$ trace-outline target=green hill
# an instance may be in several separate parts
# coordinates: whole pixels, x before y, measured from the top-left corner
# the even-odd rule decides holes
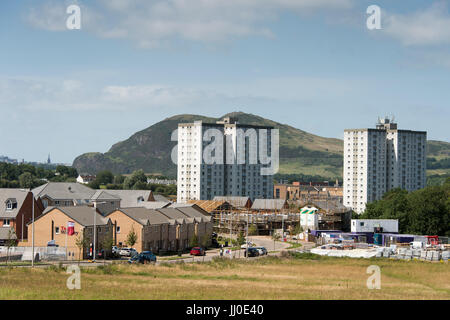
[[[72,164],[79,172],[94,174],[101,170],[110,170],[115,173],[128,174],[139,168],[150,174],[160,174],[176,177],[176,167],[172,162],[170,157],[172,149],[177,143],[170,141],[170,135],[177,127],[179,123],[200,120],[207,122],[214,122],[226,116],[237,117],[240,123],[244,124],[272,126],[280,130],[280,174],[295,174],[318,175],[332,179],[342,176],[342,140],[333,138],[326,138],[311,134],[296,128],[254,115],[240,112],[234,112],[219,118],[213,118],[196,115],[178,115],[164,120],[153,125],[148,128],[136,133],[126,140],[113,145],[107,153],[86,153],[76,158]],[[450,156],[450,143],[437,141],[428,141],[429,155],[441,159]]]

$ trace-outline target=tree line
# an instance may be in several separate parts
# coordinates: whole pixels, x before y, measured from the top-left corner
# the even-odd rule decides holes
[[[96,189],[105,188],[103,189],[130,190],[150,190],[158,194],[166,195],[167,196],[172,195],[176,195],[177,191],[176,185],[167,185],[147,183],[148,176],[141,170],[134,171],[130,176],[116,175],[109,171],[105,170],[98,173],[95,180],[88,184],[90,188]]]
[[[15,164],[0,162],[0,188],[34,188],[43,184],[49,181],[54,182],[75,182],[78,175],[77,169],[71,167],[60,165],[52,167],[46,166],[38,166],[30,164]]]
[[[367,204],[365,212],[357,218],[362,219],[399,219],[399,232],[408,234],[429,235],[450,236],[450,178],[447,178],[443,185],[435,186],[429,186],[423,189],[411,192],[400,189],[395,189],[387,192],[381,200],[376,201]]]
[[[444,158],[439,160],[433,157],[429,157],[428,159],[427,157],[427,169],[449,169],[450,167],[450,157],[448,158]]]

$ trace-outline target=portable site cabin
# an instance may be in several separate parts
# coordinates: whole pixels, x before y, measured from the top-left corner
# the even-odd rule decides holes
[[[398,233],[398,220],[392,219],[351,219],[351,232],[354,233]]]
[[[318,209],[312,206],[304,206],[300,211],[300,222],[301,226],[305,229],[309,229],[316,230],[318,229]]]
[[[407,243],[414,242],[416,237],[417,236],[405,234],[391,233],[385,233],[387,234],[382,234],[382,245],[384,246],[388,246],[393,245],[399,243]]]

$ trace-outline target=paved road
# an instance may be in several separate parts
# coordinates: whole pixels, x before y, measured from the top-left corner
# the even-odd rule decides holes
[[[175,255],[171,257],[157,258],[157,264],[166,263],[176,263],[182,261],[185,263],[200,262],[206,262],[210,261],[215,257],[220,256],[220,249],[207,250],[206,256],[192,256],[188,253],[181,255],[185,259],[181,259]],[[282,250],[285,250],[292,245],[288,243],[277,241],[274,242],[270,236],[253,236],[249,237],[249,241],[255,243],[256,246],[262,246],[266,248],[270,255],[279,255]],[[112,263],[112,261],[108,260],[104,262],[98,259],[96,263],[87,262],[85,261],[80,263],[80,266],[85,267],[96,267],[105,264]],[[231,255],[224,254],[224,257],[245,259],[245,249],[231,251]],[[315,245],[311,243],[302,243],[302,247],[298,249],[309,249]],[[47,264],[37,264],[36,267],[47,267],[51,264],[59,265],[59,262],[50,262]],[[63,266],[67,266],[73,264],[78,264],[78,261],[67,261],[62,263]],[[5,267],[5,265],[0,264],[0,267]],[[22,267],[29,266],[29,265],[25,265]]]
[[[277,241],[274,242],[270,236],[252,236],[254,237],[249,237],[249,241],[255,243],[256,246],[263,246],[269,251],[269,255],[278,255],[284,249],[286,249],[292,245],[288,243]],[[211,261],[215,257],[220,256],[220,249],[214,249],[212,250],[208,250],[206,256],[190,256],[189,254],[185,254],[181,255],[186,259],[181,259],[177,258],[170,260],[163,260],[159,259],[157,264],[166,263],[175,263],[181,260],[185,263],[199,262],[203,262]],[[240,250],[231,251],[231,255],[225,253],[223,257],[229,257],[245,259],[245,249]],[[225,251],[228,248],[224,248]]]

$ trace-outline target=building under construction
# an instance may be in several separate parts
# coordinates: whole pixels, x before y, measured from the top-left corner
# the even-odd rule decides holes
[[[347,231],[350,227],[351,211],[342,205],[340,199],[332,198],[324,200],[314,200],[304,201],[300,200],[290,201],[283,199],[257,199],[252,203],[250,208],[248,201],[234,199],[228,198],[226,202],[224,198],[214,200],[191,200],[190,203],[194,203],[213,216],[214,226],[214,231],[218,233],[230,234],[237,234],[246,230],[247,222],[252,228],[252,232],[258,235],[271,235],[277,230],[283,230],[292,233],[296,227],[300,224],[300,208],[310,204],[317,208],[318,220],[318,224],[317,228],[321,230],[340,230]]]

